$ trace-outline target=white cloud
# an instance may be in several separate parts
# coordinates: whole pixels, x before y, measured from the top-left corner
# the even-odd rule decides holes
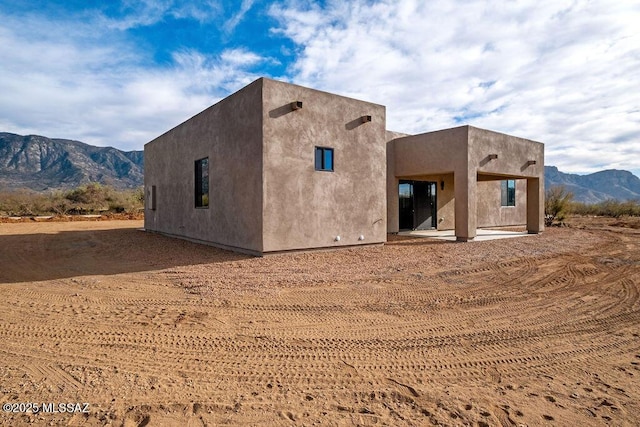
[[[11,59],[0,63],[0,112],[0,130],[22,134],[42,134],[46,136],[73,139],[97,145],[113,145],[126,150],[141,149],[145,143],[258,77],[249,70],[263,59],[243,49],[226,50],[217,55],[208,55],[192,50],[173,53],[173,62],[164,68],[148,68],[146,54],[135,45],[117,37],[107,38],[108,32],[101,32],[104,43],[95,43],[100,27],[86,25],[86,34],[76,27],[73,37],[63,32],[51,32],[51,24],[35,18],[20,21],[0,16],[5,24],[0,30],[0,57]]]
[[[563,2],[542,1],[494,2],[479,1],[449,2],[442,1],[424,2],[416,0],[343,1],[333,0],[322,7],[317,3],[306,4],[290,1],[273,5],[270,14],[281,22],[279,31],[298,45],[299,54],[291,79],[297,83],[387,105],[388,128],[413,133],[428,131],[467,123],[545,142],[547,146],[547,162],[569,172],[588,172],[604,166],[640,170],[640,93],[635,75],[640,67],[640,4],[631,1],[609,2],[603,0]]]
[[[237,26],[243,19],[246,14],[251,8],[256,0],[242,0],[240,10],[229,19],[224,25],[224,29],[227,34],[232,33]]]
[[[192,18],[200,22],[208,22],[222,14],[222,6],[219,0],[208,0],[195,2],[191,0],[184,0],[182,1],[176,2],[176,4],[171,12],[175,18]]]
[[[141,26],[146,26],[154,24],[161,20],[171,6],[172,1],[168,0],[161,1],[155,0],[145,0],[135,3],[132,1],[128,0],[123,2],[121,9],[122,16],[115,18],[104,18],[106,25],[111,28],[120,30],[124,30]]]
[[[216,0],[208,0],[195,2],[188,0],[126,0],[121,2],[117,17],[108,17],[99,13],[97,17],[105,26],[112,29],[123,30],[144,26],[150,26],[162,21],[167,16],[179,19],[194,19],[200,22],[208,22],[217,17],[222,13],[222,7],[220,1]]]
[[[224,51],[221,55],[221,59],[231,64],[240,65],[251,65],[261,61],[262,59],[261,57],[254,53],[242,48],[238,49],[232,49]]]

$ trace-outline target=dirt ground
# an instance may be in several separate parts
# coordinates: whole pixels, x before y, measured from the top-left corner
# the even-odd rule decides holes
[[[37,413],[1,412],[0,425],[80,425],[149,426],[164,425],[372,425],[567,426],[640,426],[640,230],[632,220],[574,219],[571,227],[552,228],[540,235],[485,242],[457,243],[426,239],[393,237],[385,246],[253,258],[140,231],[142,221],[0,223],[0,398],[3,408],[22,410],[19,404],[88,403],[87,407],[71,405],[73,411]]]

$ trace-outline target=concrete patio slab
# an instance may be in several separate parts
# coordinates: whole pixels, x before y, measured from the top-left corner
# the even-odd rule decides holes
[[[531,236],[526,230],[521,232],[492,229],[477,229],[476,236],[472,241],[483,241],[518,237]],[[403,231],[398,233],[398,235],[406,236],[431,238],[450,241],[456,241],[455,230],[414,230],[412,231]]]

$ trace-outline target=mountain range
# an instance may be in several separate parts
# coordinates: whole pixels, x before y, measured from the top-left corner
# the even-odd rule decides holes
[[[123,151],[110,147],[96,147],[77,141],[62,139],[51,139],[46,137],[31,135],[25,136],[0,132],[0,190],[30,189],[36,191],[44,191],[70,189],[92,182],[96,182],[120,189],[136,188],[143,186],[143,151]],[[585,203],[595,203],[610,199],[623,201],[632,199],[640,200],[640,178],[627,171],[619,170],[606,170],[586,175],[569,174],[561,172],[555,166],[545,166],[545,188],[562,185],[574,194],[574,200]]]
[[[604,201],[610,199],[621,201],[634,200],[640,201],[640,178],[625,170],[605,170],[586,175],[569,174],[561,172],[554,166],[545,166],[545,188],[549,188],[555,186],[563,186],[574,195],[574,200],[580,202],[588,204],[592,204]]]
[[[0,189],[16,189],[23,188],[40,191],[74,188],[94,181],[120,189],[129,189],[143,186],[143,151],[126,152],[110,147],[96,147],[77,141],[62,139],[51,139],[46,137],[33,135],[25,136],[0,132]]]

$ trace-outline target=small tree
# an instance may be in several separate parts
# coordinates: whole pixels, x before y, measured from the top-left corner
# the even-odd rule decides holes
[[[58,215],[66,215],[72,208],[72,204],[70,200],[65,197],[64,193],[59,191],[52,193],[49,197],[49,210],[54,213]]]
[[[574,193],[567,191],[564,186],[556,186],[548,189],[545,195],[545,225],[550,226],[556,224],[562,224],[566,216],[569,212]]]
[[[133,213],[141,209],[144,205],[144,193],[142,187],[134,190],[129,190],[113,191],[107,199],[109,206],[109,210],[113,212],[122,213],[122,212]]]
[[[97,212],[108,208],[109,199],[110,199],[112,191],[110,187],[103,186],[98,183],[91,183],[74,189],[65,194],[65,198],[72,203],[72,210],[80,213],[89,212]]]

